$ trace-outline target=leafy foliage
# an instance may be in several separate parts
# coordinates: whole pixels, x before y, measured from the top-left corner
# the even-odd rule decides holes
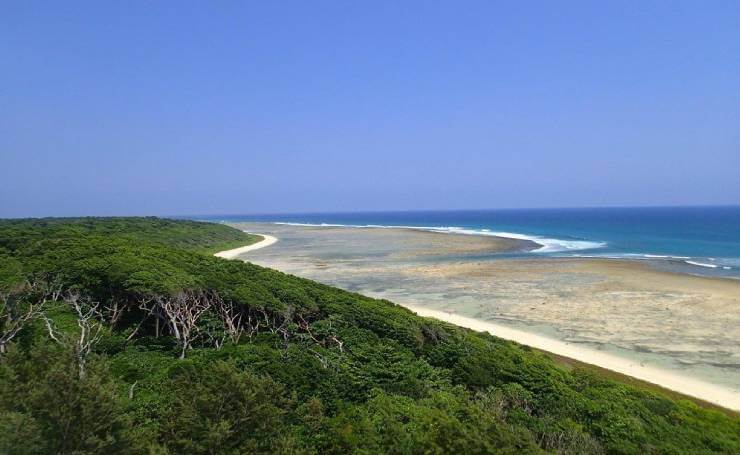
[[[221,225],[145,218],[0,221],[0,276],[5,290],[25,288],[20,284],[49,280],[96,303],[103,329],[86,362],[85,375],[79,375],[79,351],[64,343],[83,328],[69,305],[58,302],[46,306],[45,318],[28,323],[10,343],[8,352],[0,355],[0,453],[457,453],[532,453],[546,451],[565,453],[740,453],[740,419],[611,379],[592,371],[566,369],[544,355],[512,343],[416,315],[388,301],[372,299],[240,261],[222,260],[203,253],[251,242],[255,238]],[[188,302],[182,295],[208,297],[207,310],[194,322],[192,343],[185,347],[171,334],[156,302]],[[228,332],[227,317],[240,332],[240,337]],[[56,342],[49,335],[49,325],[58,333]]]

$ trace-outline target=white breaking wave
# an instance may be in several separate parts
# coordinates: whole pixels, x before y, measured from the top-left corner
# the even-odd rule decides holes
[[[605,247],[607,243],[603,242],[580,240],[568,240],[548,238],[536,236],[530,236],[521,234],[504,232],[495,232],[491,234],[501,237],[505,237],[524,240],[529,240],[542,246],[532,252],[545,253],[549,253],[584,250],[591,250]]]
[[[321,224],[312,223],[308,223],[286,222],[274,222],[271,224],[284,225],[296,226],[309,227],[365,227],[363,226],[357,226],[337,224],[319,223]]]
[[[643,256],[647,258],[655,258],[676,259],[681,259],[686,260],[691,258],[687,256],[681,256],[663,255],[649,254],[645,254],[641,256]]]
[[[721,259],[721,263],[715,258],[706,258],[710,261],[715,261],[720,263],[707,263],[698,261],[691,257],[685,256],[646,254],[627,253],[619,254],[610,254],[573,254],[567,256],[569,257],[586,258],[609,259],[649,260],[654,259],[673,261],[680,261],[686,264],[701,267],[714,269],[731,270],[734,268],[726,263],[733,263],[733,259]]]
[[[710,268],[717,268],[718,266],[714,264],[710,264],[704,263],[688,260],[685,261],[685,263],[697,266],[705,267]]]
[[[551,238],[508,232],[495,232],[488,229],[470,229],[452,226],[417,226],[395,225],[357,225],[317,223],[276,222],[272,224],[311,227],[336,227],[359,228],[385,228],[408,229],[424,230],[434,232],[473,235],[501,237],[513,239],[530,241],[539,245],[541,247],[531,251],[537,253],[552,253],[596,249],[606,247],[606,242],[602,242],[581,240],[568,240]]]

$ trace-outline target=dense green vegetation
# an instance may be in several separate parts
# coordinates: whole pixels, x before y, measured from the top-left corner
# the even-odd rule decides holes
[[[59,241],[92,237],[112,237],[149,243],[156,243],[203,253],[211,253],[246,245],[259,241],[261,237],[216,224],[196,222],[187,220],[174,220],[151,217],[147,218],[133,217],[116,217],[112,218],[52,218],[28,220],[2,220],[2,246],[7,250],[12,250],[22,245],[28,248],[29,244],[45,239],[54,239]]]
[[[569,453],[740,453],[740,419],[617,381],[587,370],[563,368],[541,353],[490,336],[419,317],[398,306],[242,262],[219,259],[204,253],[252,242],[255,238],[222,225],[143,218],[0,221],[0,341],[5,340],[0,357],[0,453],[415,453],[532,453],[546,451]]]

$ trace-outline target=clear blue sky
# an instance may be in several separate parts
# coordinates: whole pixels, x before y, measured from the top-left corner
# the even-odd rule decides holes
[[[135,214],[206,214],[264,212],[626,205],[740,204],[740,2],[736,1],[445,2],[377,1],[144,2],[8,1],[0,5],[0,216]]]

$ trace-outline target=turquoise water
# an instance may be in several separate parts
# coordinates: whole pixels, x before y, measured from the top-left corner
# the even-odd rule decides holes
[[[497,235],[534,240],[540,247],[525,255],[609,257],[648,261],[660,267],[685,273],[738,278],[740,274],[740,206],[720,207],[533,209],[499,210],[378,212],[244,215],[198,217],[194,218],[220,222],[254,221],[303,224],[389,227],[400,226],[476,235]]]

